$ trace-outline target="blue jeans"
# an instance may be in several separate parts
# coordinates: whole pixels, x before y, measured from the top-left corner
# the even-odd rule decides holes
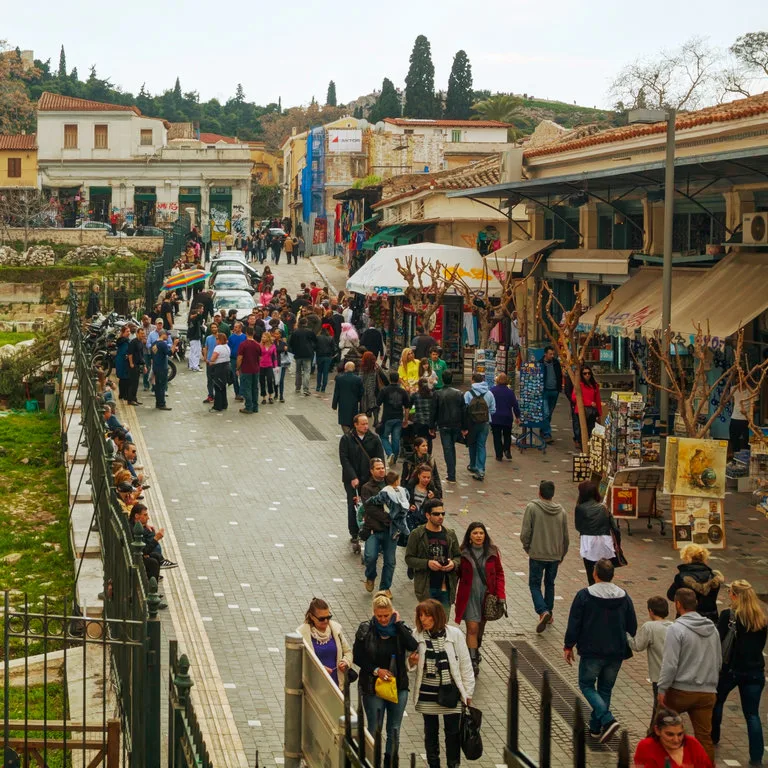
[[[155,381],[154,390],[156,401],[156,408],[166,407],[166,394],[168,379],[168,370],[167,368],[163,371],[155,371]]]
[[[446,612],[446,616],[450,617],[450,609],[451,605],[450,600],[450,591],[430,587],[429,593],[430,599],[436,600],[442,604]]]
[[[396,564],[396,541],[391,538],[391,530],[388,526],[386,530],[372,533],[365,543],[364,555],[365,561],[365,574],[366,580],[375,582],[377,575],[377,564],[379,553],[383,554],[383,567],[378,590],[385,590],[390,589]]]
[[[316,387],[316,391],[320,391],[324,392],[326,389],[328,381],[328,377],[331,365],[332,358],[328,357],[317,357],[317,364],[316,368],[317,372]]]
[[[447,480],[455,480],[456,474],[456,452],[455,445],[461,434],[461,429],[457,428],[439,427],[439,433],[444,455],[444,459],[446,464]]]
[[[145,349],[144,354],[144,360],[145,372],[143,375],[143,386],[144,390],[148,390],[150,388],[149,379],[152,363],[152,356],[149,350]]]
[[[237,367],[237,357],[233,358],[230,358],[230,364],[233,380],[234,392],[236,397],[240,395],[240,387],[239,376],[236,369]]]
[[[363,695],[363,707],[365,711],[367,729],[371,734],[375,734],[380,719],[383,721],[386,712],[386,742],[385,755],[391,755],[394,750],[394,745],[399,742],[400,727],[408,699],[408,690],[398,690],[398,700],[396,704],[385,700],[375,695]]]
[[[589,728],[593,733],[597,733],[614,719],[610,709],[612,691],[623,660],[615,658],[589,658],[581,657],[578,672],[578,682],[581,692],[592,708],[589,724]]]
[[[485,423],[473,424],[470,429],[468,437],[469,457],[469,466],[477,472],[477,474],[484,476],[486,464],[486,444],[488,436],[490,432],[490,423],[486,422]]]
[[[400,447],[400,441],[402,430],[402,419],[391,419],[384,422],[382,430],[380,434],[381,441],[387,456],[394,455],[398,458]]]
[[[309,393],[312,358],[295,358],[296,369],[295,378],[296,392],[302,389],[304,393]]]
[[[555,590],[555,582],[559,565],[558,561],[553,562],[529,559],[529,587],[536,613],[540,616],[546,612],[553,613]],[[544,595],[541,589],[542,576],[544,580]]]
[[[245,409],[254,412],[258,412],[258,391],[259,373],[240,373],[240,391],[242,392],[245,402]]]
[[[541,429],[541,436],[545,438],[551,437],[551,420],[557,401],[559,394],[559,392],[555,390],[543,390],[543,425]]]
[[[284,398],[284,384],[287,370],[288,370],[287,366],[281,366],[280,371],[279,377],[276,377],[275,387],[275,391],[280,400]]]
[[[712,715],[712,740],[717,744],[720,739],[720,729],[724,705],[728,696],[733,689],[738,687],[740,696],[742,711],[746,720],[750,759],[750,763],[758,763],[762,760],[764,749],[764,741],[759,709],[760,700],[765,683],[764,673],[761,669],[757,673],[735,672],[728,670],[723,670],[720,675],[717,688],[717,696]]]

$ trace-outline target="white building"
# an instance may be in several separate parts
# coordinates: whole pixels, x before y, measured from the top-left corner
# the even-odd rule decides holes
[[[218,142],[211,144],[196,138],[168,139],[169,122],[144,116],[137,107],[96,102],[44,92],[38,103],[38,155],[39,185],[59,201],[59,224],[72,227],[79,218],[107,221],[114,212],[131,227],[161,225],[175,221],[181,211],[190,208],[196,211],[196,221],[213,222],[212,239],[223,239],[231,230],[250,232],[250,190],[252,162],[248,145],[243,143]]]

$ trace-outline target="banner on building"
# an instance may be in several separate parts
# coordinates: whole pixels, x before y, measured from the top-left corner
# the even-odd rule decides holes
[[[362,131],[357,129],[328,129],[328,151],[334,153],[360,153],[363,151],[362,144]]]

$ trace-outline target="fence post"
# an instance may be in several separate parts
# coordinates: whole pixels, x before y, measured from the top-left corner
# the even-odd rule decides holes
[[[506,748],[507,756],[517,754],[519,745],[518,739],[519,719],[518,705],[519,689],[519,684],[517,674],[517,649],[513,646],[510,652],[510,669],[508,685],[507,710],[507,743]],[[510,763],[509,758],[506,763]]]
[[[573,761],[574,768],[586,768],[586,739],[584,719],[582,712],[582,707],[578,698],[576,698],[574,709],[574,724],[572,733]]]
[[[540,719],[539,748],[539,758],[540,768],[550,768],[551,764],[551,737],[552,707],[552,693],[549,678],[549,672],[545,670],[543,677],[541,696]]]
[[[290,633],[285,636],[286,657],[285,662],[285,689],[284,748],[285,768],[300,768],[302,753],[302,705],[303,693],[302,682],[304,642],[301,636],[297,633]]]
[[[145,701],[146,720],[145,737],[145,754],[147,768],[160,768],[161,762],[161,626],[158,616],[158,607],[160,603],[158,592],[157,580],[153,576],[149,581],[149,592],[147,598],[148,614],[146,644]]]

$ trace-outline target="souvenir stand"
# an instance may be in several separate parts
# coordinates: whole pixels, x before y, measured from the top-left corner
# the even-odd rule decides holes
[[[516,445],[521,452],[529,448],[535,448],[545,453],[547,445],[540,433],[544,420],[543,386],[544,382],[542,369],[535,361],[522,365],[520,371],[520,390],[518,398],[521,414],[522,435],[516,439]],[[539,430],[538,434],[533,430]]]

